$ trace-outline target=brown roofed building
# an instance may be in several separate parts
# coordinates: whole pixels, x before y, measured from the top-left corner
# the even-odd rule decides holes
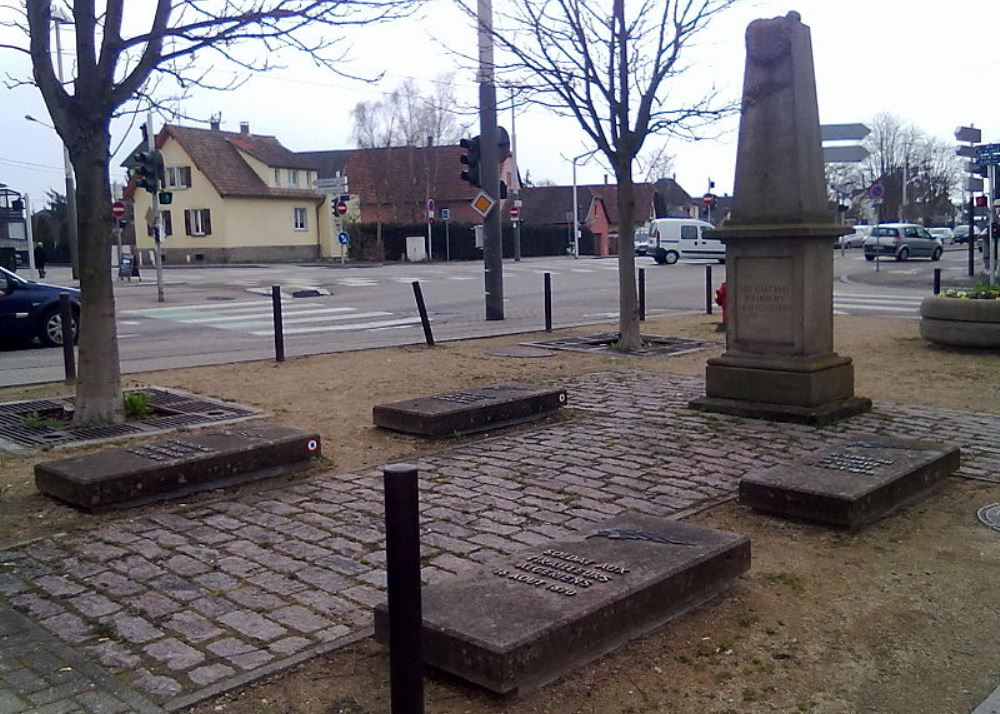
[[[320,256],[322,245],[331,250],[330,210],[326,195],[312,188],[317,176],[312,164],[285,147],[273,136],[251,134],[247,124],[241,125],[241,132],[222,131],[215,123],[210,130],[166,124],[155,139],[165,161],[165,188],[172,193],[172,204],[163,207],[163,233],[161,247],[167,263],[313,260]],[[151,195],[130,185],[125,195],[134,201],[136,218],[141,221],[150,207]],[[137,247],[144,252],[153,248],[152,229],[137,231]]]

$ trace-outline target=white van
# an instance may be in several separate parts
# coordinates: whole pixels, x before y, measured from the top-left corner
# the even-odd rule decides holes
[[[714,226],[707,222],[695,219],[675,218],[663,218],[651,220],[649,232],[650,237],[647,255],[652,256],[658,264],[675,264],[680,258],[689,259],[714,259],[721,263],[725,263],[725,246],[720,239],[705,237],[705,231],[714,230]]]

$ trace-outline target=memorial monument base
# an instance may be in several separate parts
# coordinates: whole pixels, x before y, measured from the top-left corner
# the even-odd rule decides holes
[[[744,400],[709,397],[705,396],[689,401],[689,407],[699,411],[719,413],[741,417],[819,426],[826,425],[870,411],[873,404],[869,398],[855,397],[826,403],[813,407],[750,401]]]

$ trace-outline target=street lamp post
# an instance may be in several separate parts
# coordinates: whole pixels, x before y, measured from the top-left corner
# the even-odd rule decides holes
[[[579,252],[579,229],[576,167],[580,159],[593,155],[594,150],[591,150],[575,157],[571,158],[572,168],[572,176],[573,184],[572,191],[573,213],[573,242],[574,248],[573,255],[574,259],[578,258]]]
[[[65,184],[67,207],[67,219],[69,226],[69,243],[72,272],[73,279],[79,279],[78,238],[77,213],[74,173],[68,149],[63,141]],[[72,24],[72,20],[59,5],[54,5],[51,14],[52,20],[55,27],[55,34],[57,61],[57,73],[60,84],[64,84],[60,24]]]

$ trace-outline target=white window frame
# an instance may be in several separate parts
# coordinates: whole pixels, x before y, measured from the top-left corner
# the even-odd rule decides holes
[[[191,209],[191,236],[205,236],[204,213],[204,209]]]
[[[288,176],[289,186],[296,187],[298,186],[298,170],[294,169],[288,169]]]
[[[165,167],[164,180],[165,187],[169,189],[182,190],[189,187],[183,183],[184,166],[172,166]]]
[[[308,230],[308,213],[306,208],[302,207],[295,207],[293,210],[293,229],[297,231],[304,231]],[[301,221],[299,220],[301,216]]]
[[[275,186],[281,186],[281,168],[274,168],[274,180]]]

